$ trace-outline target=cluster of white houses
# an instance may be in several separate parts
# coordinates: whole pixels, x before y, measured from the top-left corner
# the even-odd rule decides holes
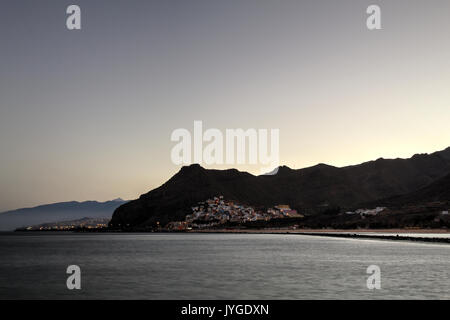
[[[368,216],[373,216],[377,215],[386,209],[386,207],[377,207],[374,209],[358,209],[355,211],[350,211],[345,213],[349,215],[357,214],[361,216],[361,217]]]
[[[185,221],[173,222],[170,223],[165,227],[170,230],[183,230],[195,228],[207,228],[222,225],[228,223],[241,223],[259,221],[268,221],[272,219],[291,218],[302,218],[305,216],[290,208],[289,205],[279,205],[264,211],[262,210],[257,210],[253,207],[240,204],[233,201],[226,201],[222,195],[199,203],[194,207],[192,207],[192,213],[186,216]]]

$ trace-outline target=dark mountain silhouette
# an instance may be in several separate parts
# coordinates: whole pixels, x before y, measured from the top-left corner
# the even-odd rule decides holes
[[[284,166],[280,167],[276,175],[255,176],[235,169],[225,170],[207,170],[196,164],[183,168],[163,185],[143,195],[139,199],[128,202],[115,210],[110,226],[114,228],[144,228],[153,226],[158,222],[162,225],[174,220],[183,220],[186,214],[190,213],[190,208],[198,202],[221,194],[228,199],[255,206],[272,206],[278,204],[288,204],[293,208],[308,214],[313,214],[331,206],[354,207],[360,204],[416,191],[445,176],[450,173],[450,148],[441,151],[430,154],[420,154],[408,159],[380,159],[353,166],[339,168],[323,164],[298,170],[294,170]]]
[[[43,205],[31,208],[24,208],[0,213],[0,231],[8,231],[27,226],[66,220],[77,220],[85,217],[96,218],[110,218],[115,209],[126,202],[120,198],[110,201],[102,202],[92,201],[78,202],[74,201],[70,202],[65,202]]]
[[[450,202],[450,174],[449,174],[416,191],[403,195],[390,197],[386,199],[379,200],[378,202],[380,205],[391,206],[408,206],[421,204],[425,204],[435,202]]]

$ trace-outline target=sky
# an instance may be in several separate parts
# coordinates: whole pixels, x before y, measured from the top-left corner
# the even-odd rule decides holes
[[[446,0],[388,0],[307,0],[163,0],[157,1],[117,0],[39,0],[1,0],[0,9],[0,211],[61,201],[108,200],[116,198],[133,199],[163,183],[179,170],[180,166],[172,163],[170,154],[174,144],[170,139],[172,131],[181,127],[192,131],[194,120],[202,120],[204,128],[260,128],[280,130],[280,163],[293,168],[300,168],[322,163],[338,166],[346,166],[380,158],[407,158],[416,153],[428,153],[444,149],[450,145],[450,89],[450,2]],[[66,27],[66,9],[72,3],[81,7],[82,29],[69,31]],[[366,26],[367,6],[377,4],[381,9],[382,29],[369,31]],[[234,165],[241,170],[256,171],[245,165]]]

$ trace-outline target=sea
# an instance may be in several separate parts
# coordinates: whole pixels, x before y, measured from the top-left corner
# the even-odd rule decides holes
[[[377,239],[351,239],[288,234],[231,234],[155,233],[144,234],[130,233],[91,233],[39,232],[17,233],[0,233],[0,299],[230,299],[387,299],[450,299],[450,245]],[[73,264],[80,268],[80,290],[67,288],[67,279],[72,275],[67,273],[67,268]],[[374,275],[379,281],[379,289],[373,286]]]

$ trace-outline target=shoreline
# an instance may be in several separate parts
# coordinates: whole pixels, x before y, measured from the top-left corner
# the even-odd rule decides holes
[[[411,233],[424,234],[450,234],[450,229],[382,229],[300,229],[278,228],[256,229],[235,229],[209,229],[197,230],[185,231],[188,233],[291,233],[295,234],[304,233],[334,233],[338,234],[351,233],[404,233],[413,234]]]
[[[146,234],[234,234],[267,234],[312,236],[357,239],[380,240],[407,241],[429,243],[437,243],[450,244],[450,230],[444,229],[300,229],[274,228],[272,229],[209,229],[181,231],[154,231],[150,232],[140,231],[99,230],[56,231],[43,231],[39,230],[33,231],[16,231],[11,233],[23,232],[24,233],[82,233],[121,234],[127,233],[131,234],[135,233]],[[439,235],[449,235],[449,237],[439,237]],[[1,232],[5,234],[10,232]],[[434,238],[432,235],[436,235]]]
[[[301,228],[297,229],[285,228],[262,228],[256,229],[238,228],[206,229],[184,230],[177,231],[157,230],[150,231],[136,230],[122,230],[103,228],[97,229],[82,229],[66,230],[23,230],[19,229],[6,231],[0,231],[0,233],[28,233],[41,232],[45,233],[49,232],[54,233],[66,232],[73,233],[144,233],[244,233],[249,234],[253,233],[258,234],[339,234],[353,234],[357,233],[378,234],[394,233],[403,234],[434,234],[438,235],[442,234],[450,236],[450,229],[403,229],[399,228],[391,229],[315,229]]]
[[[414,236],[410,234],[428,234],[426,235],[450,234],[449,230],[443,229],[379,229],[375,230],[371,229],[354,229],[350,230],[336,229],[300,229],[296,230],[288,229],[261,229],[257,230],[239,229],[220,229],[216,230],[203,230],[189,231],[185,233],[219,233],[238,234],[279,234],[298,235],[323,237],[356,239],[379,240],[406,241],[414,242],[435,243],[450,244],[450,237],[428,237]],[[387,233],[392,233],[392,235],[388,235]]]

